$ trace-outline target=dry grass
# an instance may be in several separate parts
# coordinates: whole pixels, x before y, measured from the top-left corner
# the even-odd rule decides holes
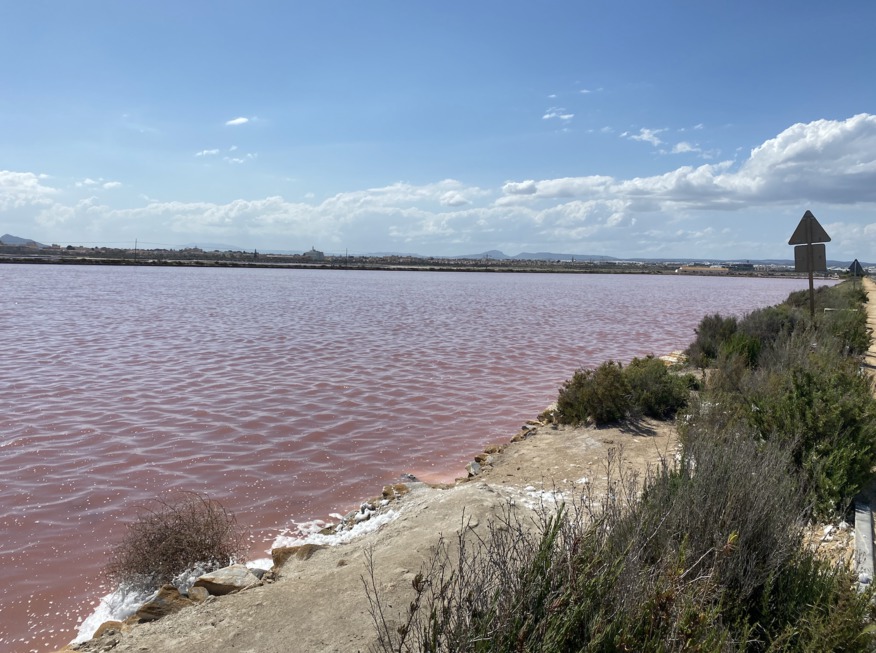
[[[245,551],[245,534],[238,525],[235,517],[218,502],[200,494],[187,492],[165,499],[157,499],[140,509],[134,522],[129,525],[126,535],[114,550],[105,571],[114,583],[143,587],[157,587],[164,583],[172,582],[175,577],[198,564],[206,570],[220,568],[241,559]]]

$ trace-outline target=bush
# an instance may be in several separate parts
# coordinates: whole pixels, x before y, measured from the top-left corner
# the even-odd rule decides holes
[[[800,487],[817,515],[824,518],[839,508],[859,490],[876,460],[876,407],[869,378],[861,374],[854,353],[862,348],[867,337],[864,314],[857,303],[861,295],[847,283],[818,291],[819,305],[838,309],[819,315],[815,324],[800,315],[808,310],[792,309],[790,305],[801,301],[799,297],[781,306],[752,313],[739,323],[737,332],[727,340],[701,400],[683,426],[684,438],[708,436],[710,431],[719,435],[748,433],[751,438],[776,441],[791,452]]]
[[[724,318],[719,313],[709,316],[705,316],[695,330],[697,336],[686,352],[691,363],[698,367],[704,368],[717,358],[722,345],[736,332],[738,324],[735,317]]]
[[[693,381],[689,376],[680,376],[670,373],[665,364],[652,355],[642,359],[634,358],[623,371],[630,388],[632,409],[641,414],[659,419],[665,419],[674,416],[678,410],[687,404],[690,385]]]
[[[640,500],[635,483],[613,474],[610,459],[606,469],[609,493],[595,501],[590,495],[545,515],[536,533],[509,515],[489,525],[486,536],[462,527],[455,548],[442,541],[413,583],[414,596],[397,617],[381,598],[373,573],[364,582],[378,636],[377,651],[403,653],[418,651],[492,652],[547,651],[555,652],[656,651],[871,651],[875,638],[863,629],[874,614],[870,592],[856,593],[852,575],[800,548],[801,500],[789,472],[790,456],[777,445],[738,438],[700,441],[673,469],[665,466],[646,483]]]
[[[772,390],[753,400],[748,418],[764,438],[779,440],[792,452],[796,463],[802,472],[816,508],[821,514],[839,508],[857,492],[869,476],[876,454],[876,408],[869,379],[859,374],[855,365],[847,363],[826,367],[815,365],[793,368],[772,382]]]
[[[631,408],[629,384],[623,372],[622,364],[611,361],[607,361],[594,370],[590,369],[581,369],[575,372],[572,379],[566,381],[560,390],[557,402],[558,422],[568,424],[583,423],[591,420],[598,426],[617,422],[626,417]]]
[[[197,565],[207,572],[243,559],[245,538],[233,515],[217,502],[197,493],[185,493],[170,500],[156,499],[153,504],[142,508],[121,542],[114,548],[106,572],[114,582],[142,588],[156,588]]]

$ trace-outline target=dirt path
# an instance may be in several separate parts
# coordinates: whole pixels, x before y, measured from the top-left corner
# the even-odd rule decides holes
[[[870,347],[865,355],[865,368],[871,376],[876,377],[876,340],[873,339],[873,334],[876,333],[876,283],[868,277],[864,277],[861,282],[868,297],[868,302],[866,303],[867,325],[871,335],[871,343]]]

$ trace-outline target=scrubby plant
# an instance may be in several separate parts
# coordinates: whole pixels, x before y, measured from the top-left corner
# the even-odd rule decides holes
[[[792,368],[786,374],[772,380],[772,390],[752,400],[749,419],[763,438],[779,440],[790,450],[806,481],[806,485],[819,512],[837,510],[857,492],[869,476],[876,456],[876,404],[869,379],[859,374],[856,366],[846,360],[827,367],[815,365]]]
[[[201,494],[188,492],[166,499],[157,499],[141,508],[136,518],[129,526],[123,539],[114,549],[106,569],[109,578],[116,583],[147,589],[156,588],[197,565],[206,572],[242,560],[245,553],[245,534],[238,525],[235,517],[218,502]]]
[[[630,387],[621,364],[613,361],[606,361],[595,369],[580,369],[575,372],[572,378],[566,381],[559,392],[557,403],[557,416],[560,423],[573,424],[591,421],[597,425],[616,423],[626,417],[631,408]]]
[[[733,317],[724,317],[718,314],[703,317],[695,331],[696,337],[686,351],[689,360],[694,366],[704,368],[717,358],[722,345],[729,340],[736,331],[738,326],[737,319]]]
[[[792,453],[801,488],[818,515],[825,516],[834,510],[842,510],[846,503],[860,488],[876,460],[876,407],[869,378],[861,374],[855,352],[863,347],[861,332],[866,333],[859,293],[845,284],[818,291],[819,304],[838,308],[820,315],[814,324],[806,317],[807,309],[793,309],[794,297],[784,305],[746,317],[740,322],[738,331],[728,341],[711,374],[701,402],[695,406],[720,406],[720,410],[691,411],[682,430],[686,437],[692,431],[691,422],[701,423],[694,429],[700,434],[723,429],[752,431],[752,438],[778,441]],[[751,338],[758,337],[757,364],[752,366],[751,347],[742,342],[735,344],[741,333]]]
[[[801,314],[785,304],[767,307],[753,311],[744,316],[738,323],[738,331],[760,341],[764,347],[776,341],[780,335],[794,330]]]
[[[396,617],[382,600],[373,573],[364,581],[378,635],[377,651],[486,652],[549,651],[553,652],[654,651],[871,651],[875,638],[863,629],[874,614],[870,592],[856,593],[851,574],[800,548],[802,501],[788,472],[791,457],[774,444],[738,438],[720,441],[702,441],[674,467],[664,466],[647,481],[641,496],[631,481],[618,476],[607,466],[610,492],[596,503],[589,495],[545,515],[535,532],[509,511],[483,535],[463,527],[454,547],[443,541],[412,584],[413,596],[405,612]]]
[[[689,375],[672,374],[661,360],[651,355],[644,358],[635,358],[622,370],[630,389],[630,398],[632,410],[643,415],[660,419],[673,417],[679,409],[686,405],[690,392],[690,385],[696,381]]]

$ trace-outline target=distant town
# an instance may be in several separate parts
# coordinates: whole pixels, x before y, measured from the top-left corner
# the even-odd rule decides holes
[[[178,249],[127,247],[47,245],[7,234],[0,238],[0,263],[47,263],[51,264],[236,267],[396,270],[584,273],[687,274],[739,276],[799,276],[792,261],[720,261],[652,259],[619,259],[611,257],[546,253],[507,255],[497,251],[451,257],[433,257],[404,254],[380,254],[364,255],[328,254],[315,248],[298,253],[208,249],[195,246]],[[849,273],[849,263],[829,261],[823,276],[838,277]],[[873,265],[861,263],[865,273],[876,271]]]

